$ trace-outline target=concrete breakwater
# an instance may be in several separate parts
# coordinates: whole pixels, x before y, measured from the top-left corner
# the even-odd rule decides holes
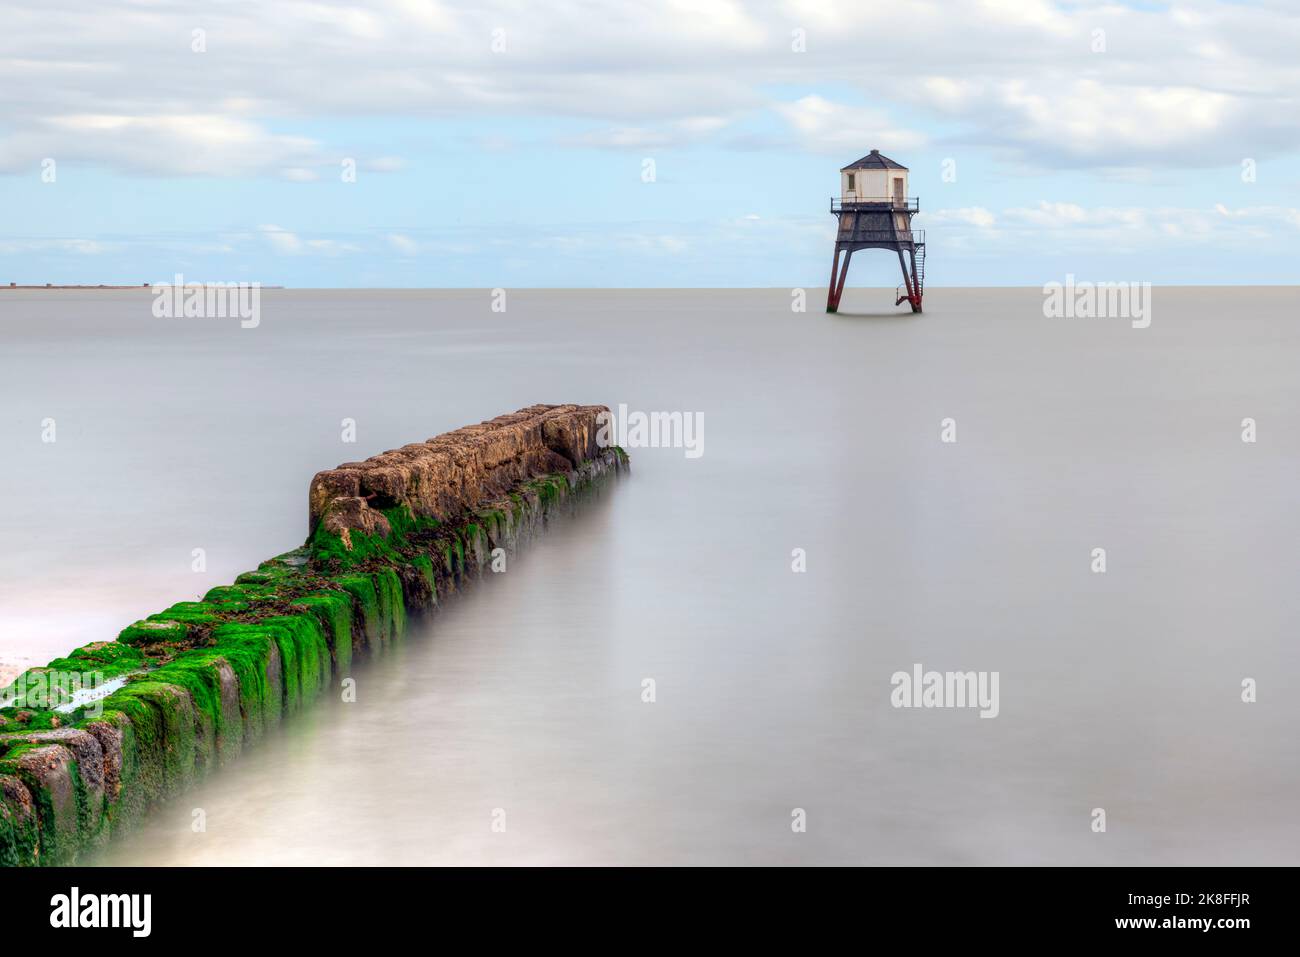
[[[31,668],[0,693],[0,865],[66,864],[130,825],[160,802],[181,793],[206,773],[232,760],[275,725],[348,676],[353,658],[401,636],[409,616],[430,610],[492,562],[497,549],[511,550],[540,528],[555,510],[628,467],[626,453],[597,443],[599,406],[539,405],[317,474],[310,485],[308,541],[192,601],[182,602],[126,627],[115,640],[93,642],[41,668]],[[94,681],[65,680],[93,674]]]

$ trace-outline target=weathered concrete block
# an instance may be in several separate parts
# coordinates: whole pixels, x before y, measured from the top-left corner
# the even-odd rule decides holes
[[[551,473],[568,471],[601,452],[596,443],[598,414],[609,411],[603,406],[554,406],[538,405],[367,459],[322,472],[313,479],[309,500],[309,528],[312,532],[324,521],[328,531],[343,536],[351,529],[373,534],[383,527],[383,510],[404,506],[416,517],[449,521],[463,516],[522,482]]]
[[[32,673],[94,669],[126,682],[96,702],[94,714],[84,702],[56,714],[53,702],[0,710],[0,864],[63,864],[234,757],[288,714],[300,709],[349,672],[357,652],[381,648],[403,635],[409,614],[430,609],[491,562],[493,548],[514,548],[542,527],[554,511],[584,488],[627,467],[625,454],[595,444],[597,406],[536,406],[317,474],[308,493],[311,535],[306,544],[239,575],[234,584],[211,588],[201,601],[182,602],[125,628],[116,642],[94,642]]]
[[[40,863],[39,822],[35,805],[31,792],[19,777],[9,774],[0,774],[0,866],[26,866]]]

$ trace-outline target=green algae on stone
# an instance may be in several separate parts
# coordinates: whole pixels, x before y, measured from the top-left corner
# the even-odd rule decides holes
[[[366,574],[352,574],[341,576],[333,581],[351,597],[353,608],[353,635],[361,640],[354,642],[354,646],[372,647],[381,643],[383,636],[379,606],[379,600],[373,579]]]
[[[211,588],[201,601],[179,602],[124,629],[117,642],[94,642],[29,673],[38,680],[48,671],[89,673],[126,682],[89,706],[59,714],[46,707],[0,709],[0,863],[65,863],[109,834],[128,825],[233,756],[350,670],[357,648],[379,648],[403,634],[409,614],[437,605],[440,584],[446,592],[483,567],[493,546],[510,545],[544,522],[552,506],[603,473],[619,471],[620,456],[610,453],[569,473],[524,480],[448,520],[416,515],[405,501],[382,508],[383,522],[367,521],[366,530],[316,524],[306,544],[239,575],[234,584]],[[422,509],[434,500],[426,491]]]
[[[286,713],[293,713],[328,685],[331,671],[330,651],[321,622],[313,613],[305,610],[302,614],[271,617],[263,620],[259,625],[274,635],[282,654],[284,681],[284,696]]]
[[[146,777],[151,786],[150,797],[154,799],[169,797],[185,789],[194,779],[195,765],[201,738],[206,736],[204,722],[196,716],[193,699],[184,687],[170,681],[147,679],[128,684],[105,700],[104,712],[117,711],[126,714],[135,728],[140,757],[147,764]]]
[[[256,570],[244,572],[237,576],[235,580],[235,585],[259,585],[275,587],[291,584],[303,576],[300,568],[281,563],[275,560],[262,563]]]
[[[401,584],[404,604],[408,611],[420,611],[433,607],[437,602],[437,580],[431,558],[426,554],[417,554],[407,563],[396,568]]]
[[[35,805],[29,789],[17,774],[0,772],[0,867],[29,866],[39,862],[39,822]]]
[[[302,608],[316,616],[327,638],[335,672],[345,675],[350,672],[353,645],[352,618],[353,601],[346,592],[339,591],[321,591],[300,596],[293,601],[293,605]]]
[[[386,638],[396,639],[404,633],[406,625],[406,611],[401,583],[396,570],[390,567],[384,567],[375,572],[376,588],[380,603],[380,610],[386,630]]]
[[[256,625],[240,622],[230,622],[220,626],[212,633],[216,643],[210,651],[229,663],[238,681],[245,742],[256,740],[280,719],[282,711],[282,667],[278,646],[268,633]]]
[[[144,619],[126,627],[120,633],[117,640],[122,644],[139,646],[152,645],[162,642],[180,643],[184,641],[189,631],[185,623],[169,620],[163,621]]]
[[[0,777],[13,777],[19,781],[29,796],[34,813],[35,841],[42,863],[59,865],[72,860],[78,847],[80,834],[79,813],[74,779],[78,777],[74,759],[68,750],[57,745],[30,743],[23,743],[10,748],[4,758],[0,758]]]

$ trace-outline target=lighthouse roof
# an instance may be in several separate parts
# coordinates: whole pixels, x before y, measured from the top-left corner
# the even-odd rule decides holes
[[[873,149],[869,154],[846,166],[841,170],[866,169],[893,169],[906,170],[907,168],[883,155],[877,150]]]

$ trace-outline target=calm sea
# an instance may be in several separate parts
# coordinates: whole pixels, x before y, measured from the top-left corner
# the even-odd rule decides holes
[[[110,863],[517,863],[1300,864],[1299,647],[1300,289],[1155,289],[1149,329],[1118,319],[1044,319],[1039,289],[932,289],[923,317],[894,311],[887,290],[849,289],[839,316],[792,312],[790,290],[512,291],[498,313],[488,291],[264,291],[257,329],[229,320],[156,320],[146,292],[0,292],[0,483],[7,527],[0,559],[0,658],[12,668],[42,662],[178,600],[191,599],[303,539],[312,473],[536,402],[600,403],[703,416],[703,456],[669,448],[631,450],[634,474],[486,578],[386,656],[357,666],[357,702],[329,698],[104,854]],[[891,674],[926,669],[999,673],[999,713],[891,707]],[[1258,441],[1242,442],[1242,419],[1255,419]],[[1257,682],[1257,702],[1242,702],[1243,680]],[[1093,572],[1095,548],[1106,549],[1106,573]],[[356,444],[343,443],[344,420],[355,421]]]

